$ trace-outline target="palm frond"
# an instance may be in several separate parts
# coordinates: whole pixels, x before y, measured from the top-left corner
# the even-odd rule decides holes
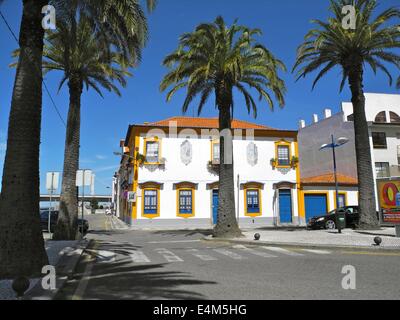
[[[398,26],[400,11],[398,7],[391,7],[378,14],[375,14],[378,7],[377,0],[330,0],[330,10],[332,15],[327,22],[312,20],[316,27],[306,34],[304,43],[298,47],[296,60],[292,72],[297,72],[297,79],[304,77],[313,72],[320,70],[313,84],[313,89],[318,81],[336,66],[341,67],[343,76],[340,86],[341,92],[352,70],[357,67],[359,69],[368,64],[374,72],[381,71],[388,77],[390,85],[393,81],[388,64],[400,69],[400,57],[396,51],[400,46],[400,30]],[[347,30],[341,26],[343,17],[342,10],[343,6],[348,4],[356,6],[356,28]]]
[[[257,116],[257,106],[251,92],[244,87],[245,84],[258,93],[260,100],[266,101],[269,106],[273,109],[274,103],[269,93],[273,93],[280,106],[284,105],[285,84],[278,74],[286,71],[286,67],[282,61],[278,59],[263,45],[256,41],[262,30],[253,29],[240,25],[235,21],[229,28],[225,23],[224,19],[220,16],[212,23],[203,23],[197,26],[193,32],[184,34],[180,37],[177,49],[165,57],[163,65],[169,69],[160,84],[160,90],[164,91],[171,87],[167,95],[168,102],[179,89],[187,88],[182,110],[184,113],[196,96],[200,96],[198,111],[199,115],[211,94],[215,93],[216,105],[220,108],[233,108],[234,103],[232,90],[236,88],[244,97],[248,111]]]

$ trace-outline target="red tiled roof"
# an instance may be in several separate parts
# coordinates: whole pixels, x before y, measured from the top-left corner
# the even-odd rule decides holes
[[[331,185],[335,184],[335,180],[334,175],[332,172],[331,174],[327,174],[310,177],[300,179],[302,184],[313,185]],[[354,186],[358,185],[358,181],[357,178],[341,174],[337,174],[338,182],[341,185],[349,185]]]
[[[168,127],[171,121],[177,123],[177,127],[190,128],[209,128],[211,129],[219,127],[218,118],[208,118],[186,117],[172,117],[167,119],[152,123],[146,123],[143,125],[153,127]],[[234,119],[232,122],[232,129],[248,129],[271,130],[276,130],[276,129],[262,125],[257,124],[241,120]]]

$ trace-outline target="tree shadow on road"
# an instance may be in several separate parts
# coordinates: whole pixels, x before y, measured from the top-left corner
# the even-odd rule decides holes
[[[75,291],[78,284],[83,280],[89,280],[82,299],[107,300],[141,300],[156,299],[185,300],[202,300],[207,298],[189,287],[190,286],[199,286],[204,285],[217,284],[216,282],[206,281],[196,279],[189,273],[179,271],[163,270],[169,264],[133,264],[130,255],[134,251],[139,250],[141,246],[135,246],[129,243],[122,243],[102,242],[99,250],[87,249],[87,253],[92,256],[91,260],[83,259],[79,265],[72,281],[58,294],[57,299],[71,299]],[[116,253],[118,257],[117,261],[108,260],[101,251],[108,251]],[[94,264],[93,268],[88,278],[84,273],[89,264]]]
[[[89,230],[86,235],[93,235],[108,236],[112,236],[125,234],[126,233],[122,231],[112,230]]]
[[[82,299],[99,300],[147,300],[152,299],[189,300],[203,300],[207,297],[188,288],[188,286],[195,286],[215,284],[215,282],[196,280],[188,273],[173,271],[165,271],[159,270],[165,267],[165,264],[140,265],[133,265],[125,260],[117,263],[109,263],[96,266],[93,270],[89,278],[89,283]],[[76,275],[77,280],[82,280],[82,273]],[[81,267],[85,268],[88,263],[83,263]]]
[[[153,231],[152,233],[156,234],[157,235],[178,236],[182,236],[183,235],[186,237],[188,237],[196,235],[208,236],[213,234],[213,230],[211,229],[198,229],[194,230],[165,230]]]

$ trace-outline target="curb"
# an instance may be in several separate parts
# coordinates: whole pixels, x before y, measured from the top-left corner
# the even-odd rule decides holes
[[[56,266],[56,290],[44,290],[41,285],[41,279],[23,298],[23,300],[53,300],[65,283],[68,280],[72,277],[79,261],[85,251],[94,240],[81,240],[76,246],[72,252],[63,253],[58,262]]]
[[[213,242],[222,242],[236,244],[244,244],[258,246],[277,246],[291,248],[306,248],[325,249],[329,249],[360,250],[364,250],[374,252],[380,251],[400,253],[400,248],[389,247],[367,246],[336,245],[311,244],[305,243],[301,244],[297,243],[273,242],[249,240],[245,239],[246,240],[223,238],[214,238],[209,236],[207,237],[203,237],[202,240]]]
[[[111,224],[113,229],[116,230],[128,230],[130,229],[128,225],[117,217],[113,215],[112,217],[111,215]]]

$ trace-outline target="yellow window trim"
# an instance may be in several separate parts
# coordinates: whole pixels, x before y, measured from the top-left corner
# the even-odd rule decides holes
[[[157,137],[151,137],[149,138],[144,138],[144,156],[146,160],[147,158],[147,142],[157,142],[159,147],[158,152],[158,161],[156,162],[148,162],[145,160],[144,164],[147,165],[157,165],[161,164],[160,160],[162,156],[161,157],[162,151],[161,153],[162,147],[162,140]]]
[[[348,204],[348,193],[343,191],[339,191],[339,196],[341,195],[345,197],[345,206],[349,205]],[[335,208],[337,208],[337,202],[336,195],[336,191],[334,191],[334,198]]]
[[[305,199],[306,195],[326,195],[326,201],[327,209],[327,213],[331,211],[330,204],[330,200],[329,191],[304,191],[302,192],[303,194],[304,212],[304,216],[305,214]]]
[[[137,193],[138,185],[138,180],[139,174],[138,165],[137,156],[139,152],[140,138],[139,134],[135,131],[134,132],[134,147],[130,149],[133,149],[133,172],[133,182],[132,191]],[[132,204],[132,210],[131,215],[133,220],[137,220],[137,201],[133,203]]]
[[[190,218],[195,216],[195,188],[192,186],[186,187],[183,185],[181,186],[179,186],[176,191],[176,213],[177,217],[186,218]],[[180,191],[192,191],[192,213],[190,214],[183,214],[179,212],[180,202]]]
[[[142,217],[152,219],[160,217],[160,187],[146,187],[142,188]],[[144,205],[145,195],[144,197],[145,191],[156,191],[157,193],[157,210],[156,214],[147,214],[144,212],[144,208],[145,204]]]
[[[288,141],[285,140],[275,141],[275,154],[276,164],[276,168],[291,168],[291,164],[290,164],[292,157],[292,143]],[[287,146],[289,150],[289,165],[279,165],[278,152],[278,147],[281,146]]]
[[[245,185],[243,189],[244,193],[244,210],[245,216],[250,217],[257,217],[262,216],[262,189],[255,184],[247,184],[249,185]],[[258,213],[249,213],[247,210],[247,191],[249,190],[254,190],[258,191],[259,211]]]

